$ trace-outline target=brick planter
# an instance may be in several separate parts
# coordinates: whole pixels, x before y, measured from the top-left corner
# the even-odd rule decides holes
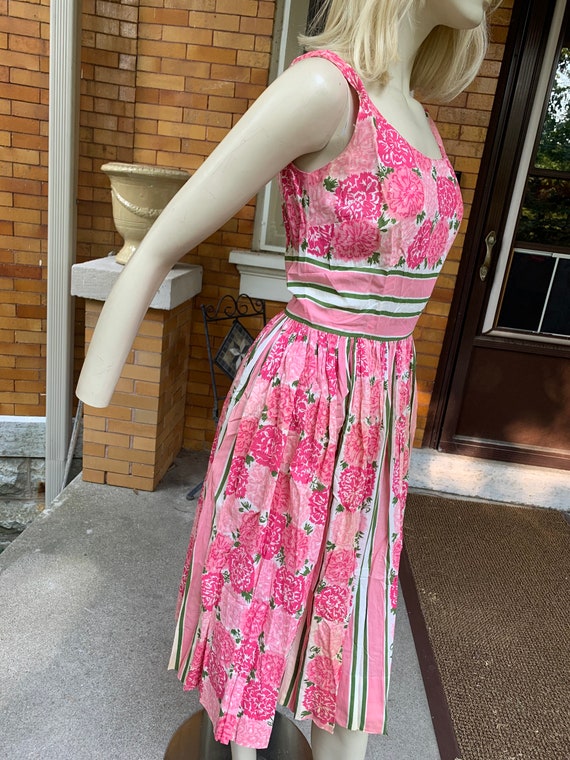
[[[160,290],[152,304],[165,308],[150,308],[142,323],[109,406],[102,409],[86,406],[84,411],[83,480],[150,491],[154,490],[180,450],[183,441],[190,330],[192,311],[192,296],[199,291],[201,272],[199,267],[180,268],[170,275],[171,281],[165,292]],[[73,294],[86,296],[85,319],[87,344],[89,343],[103,305],[102,301],[90,298],[99,281],[107,293],[121,270],[112,262],[104,260],[74,267]],[[184,287],[179,278],[190,274]]]

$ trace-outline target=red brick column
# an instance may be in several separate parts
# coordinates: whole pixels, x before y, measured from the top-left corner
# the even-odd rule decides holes
[[[192,304],[190,299],[172,310],[149,309],[141,326],[109,407],[102,409],[86,406],[84,414],[83,480],[150,491],[155,489],[182,446]],[[89,341],[103,305],[100,301],[86,299],[86,345]]]

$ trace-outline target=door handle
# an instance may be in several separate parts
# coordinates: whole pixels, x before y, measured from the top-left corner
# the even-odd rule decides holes
[[[485,238],[486,252],[485,258],[483,264],[479,270],[479,275],[482,282],[486,280],[490,269],[493,249],[497,241],[496,231],[490,231]]]

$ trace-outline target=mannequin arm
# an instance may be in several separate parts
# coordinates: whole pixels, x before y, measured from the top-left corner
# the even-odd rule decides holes
[[[350,91],[344,78],[335,66],[323,59],[314,58],[302,61],[288,70],[268,88],[166,207],[144,239],[115,285],[103,309],[92,339],[78,384],[77,395],[88,404],[100,407],[108,405],[136,334],[152,299],[171,267],[186,253],[218,229],[286,165],[300,156],[324,149],[338,130],[346,129],[347,115],[351,106]]]

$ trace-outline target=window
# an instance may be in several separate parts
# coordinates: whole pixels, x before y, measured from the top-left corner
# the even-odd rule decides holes
[[[303,51],[298,47],[297,39],[298,35],[305,32],[310,11],[313,14],[315,3],[308,0],[284,0],[278,5],[274,41],[273,59],[271,73],[272,79],[280,75],[290,64],[293,59]],[[281,202],[277,180],[273,179],[258,196],[256,219],[256,232],[254,240],[254,247],[259,250],[285,253],[285,234],[282,222],[281,209]]]

